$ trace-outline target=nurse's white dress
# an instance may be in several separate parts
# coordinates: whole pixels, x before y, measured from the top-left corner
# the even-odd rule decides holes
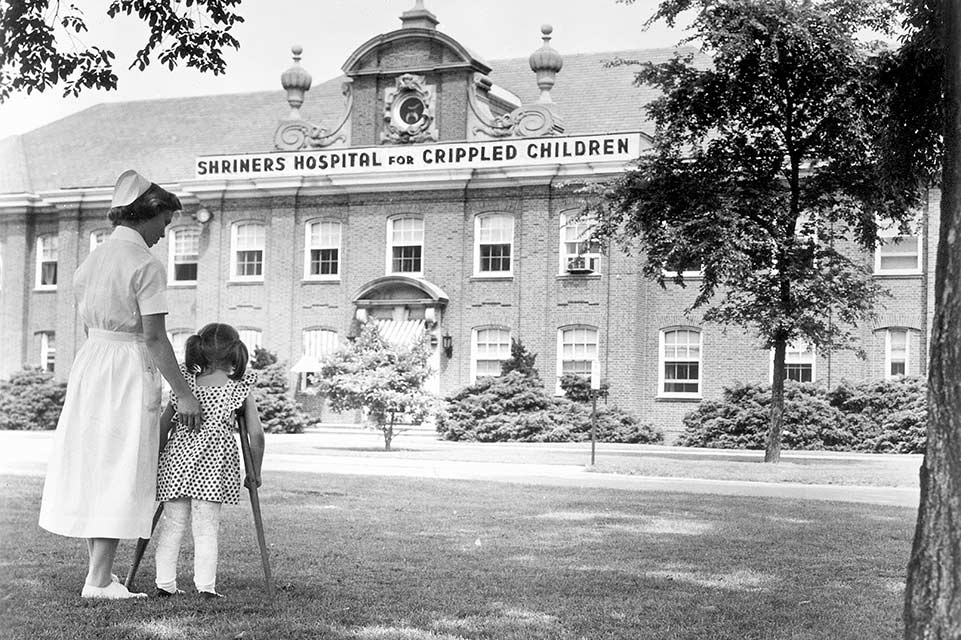
[[[161,262],[151,253],[139,233],[122,225],[80,265],[74,276],[74,288],[80,317],[89,334],[78,352],[69,377],[64,406],[56,429],[44,487],[38,524],[45,529],[64,536],[90,538],[150,538],[156,488],[161,394],[161,377],[143,341],[142,316],[167,312],[165,271]]]

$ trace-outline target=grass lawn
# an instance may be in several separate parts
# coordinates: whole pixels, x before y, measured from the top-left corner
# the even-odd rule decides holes
[[[285,473],[269,475],[261,496],[278,595],[266,602],[248,503],[224,509],[218,588],[228,599],[209,603],[193,596],[112,603],[82,601],[78,594],[87,567],[83,542],[50,535],[36,526],[41,478],[1,475],[0,530],[0,638],[47,639],[179,639],[496,640],[661,639],[766,640],[893,640],[900,637],[904,573],[914,521],[914,509],[825,502],[646,493],[489,483]],[[149,550],[137,582],[142,589],[152,586],[153,558]],[[181,557],[181,587],[190,587],[190,549]],[[126,568],[134,543],[123,541],[117,568]]]

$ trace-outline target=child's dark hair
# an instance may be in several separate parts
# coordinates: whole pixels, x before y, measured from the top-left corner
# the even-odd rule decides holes
[[[199,373],[209,368],[231,369],[230,378],[234,380],[240,380],[244,375],[249,357],[248,349],[241,340],[238,332],[231,325],[220,323],[210,323],[205,326],[195,335],[190,336],[186,341],[185,352],[185,363],[188,370],[195,373]]]
[[[115,227],[126,222],[136,222],[148,220],[165,211],[175,212],[183,209],[178,197],[154,183],[151,183],[150,187],[134,201],[127,205],[111,208],[108,213],[108,218]]]

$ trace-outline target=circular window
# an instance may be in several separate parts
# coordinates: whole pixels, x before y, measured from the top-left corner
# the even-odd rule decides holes
[[[411,127],[417,125],[424,117],[426,107],[422,99],[417,96],[409,96],[404,98],[400,101],[396,112],[399,120],[402,124]]]

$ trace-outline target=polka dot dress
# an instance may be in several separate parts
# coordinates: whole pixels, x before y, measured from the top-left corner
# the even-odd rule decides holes
[[[204,421],[200,430],[195,432],[180,426],[176,414],[170,436],[160,458],[157,488],[157,501],[167,501],[183,497],[237,505],[239,501],[241,477],[238,446],[232,430],[235,419],[235,412],[243,403],[256,379],[256,374],[249,370],[240,381],[231,381],[221,386],[198,386],[195,375],[181,365],[181,372],[201,405]],[[173,394],[170,400],[176,410],[177,397]]]

